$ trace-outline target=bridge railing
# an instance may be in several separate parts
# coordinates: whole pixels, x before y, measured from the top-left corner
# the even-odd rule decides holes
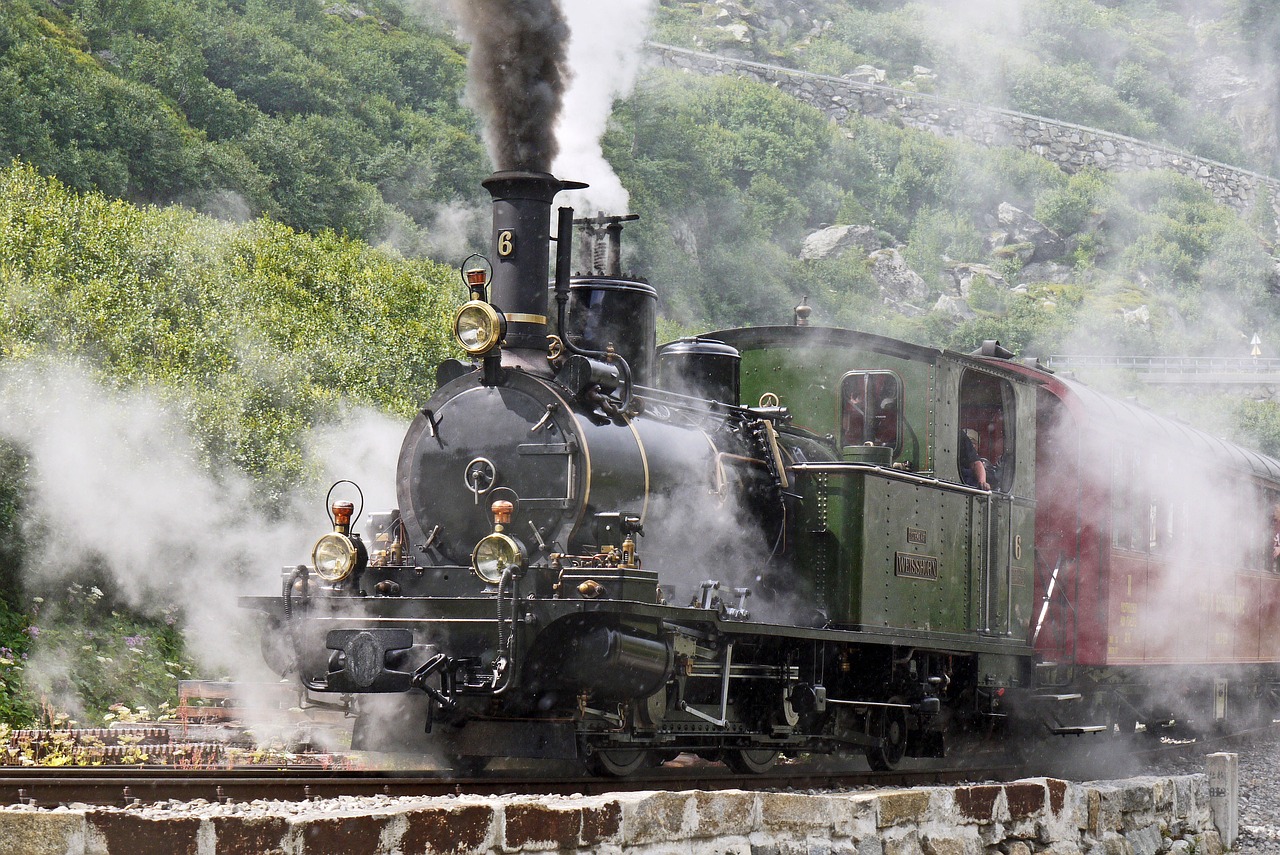
[[[1175,356],[1120,356],[1098,355],[1050,355],[1044,362],[1054,371],[1079,370],[1118,369],[1150,374],[1201,374],[1208,373],[1231,374],[1280,374],[1280,358],[1269,357]]]

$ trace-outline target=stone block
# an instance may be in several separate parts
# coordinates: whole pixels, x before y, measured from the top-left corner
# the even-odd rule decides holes
[[[760,826],[762,830],[785,830],[795,833],[829,833],[834,825],[833,800],[825,796],[806,795],[787,793],[763,793],[760,797]]]
[[[738,791],[723,791],[716,793],[699,792],[695,794],[697,817],[697,837],[717,837],[749,834],[755,828],[757,795],[753,793]]]
[[[1040,783],[1024,782],[1014,782],[1004,786],[1010,818],[1014,820],[1028,819],[1041,813],[1044,809],[1047,792],[1046,787]]]
[[[696,807],[692,794],[676,792],[648,792],[630,795],[619,799],[622,807],[622,846],[629,846],[667,842],[687,839],[696,824]]]
[[[1157,824],[1153,824],[1131,830],[1126,834],[1126,838],[1132,847],[1135,855],[1156,855],[1163,850],[1163,838]]]
[[[1121,806],[1123,794],[1113,787],[1096,786],[1087,788],[1088,808],[1087,831],[1097,837],[1101,837],[1108,832],[1119,831],[1123,826]]]
[[[389,820],[387,815],[354,814],[342,816],[303,815],[289,820],[290,831],[288,835],[296,851],[305,855],[326,855],[337,852],[360,852],[375,853],[379,852],[383,832]]]
[[[85,850],[85,817],[79,813],[54,813],[42,811],[0,810],[0,855],[77,855]]]
[[[914,829],[901,836],[882,839],[884,855],[924,855],[918,835]]]
[[[1068,786],[1067,782],[1056,779],[1047,779],[1045,783],[1049,798],[1049,806],[1050,810],[1055,816],[1061,814],[1065,805]]]
[[[871,836],[858,841],[856,851],[858,855],[884,855],[884,844],[878,836]]]
[[[1223,855],[1227,850],[1217,832],[1212,830],[1205,833],[1196,840],[1201,845],[1197,852],[1201,852],[1205,855]]]
[[[1088,855],[1133,855],[1132,847],[1123,836],[1115,832],[1107,832],[1088,849]]]
[[[982,785],[957,788],[954,793],[956,808],[962,818],[982,823],[992,822],[996,817],[996,811],[997,801],[1002,789],[999,785]]]
[[[108,853],[129,853],[133,855],[197,855],[197,837],[200,820],[193,817],[145,817],[129,811],[94,810],[85,814],[89,839],[86,840],[86,848],[92,851],[94,838],[99,839]]]
[[[220,855],[283,855],[288,824],[282,816],[253,816],[233,815],[215,817],[208,821],[213,831],[215,851]]]
[[[430,853],[478,853],[489,849],[495,823],[495,812],[490,806],[478,804],[433,806],[411,810],[404,813],[405,825],[401,846],[404,855],[426,855]]]
[[[878,796],[873,793],[859,793],[831,797],[830,802],[833,823],[832,828],[836,836],[844,838],[859,838],[867,834],[873,834],[877,826],[877,810]]]
[[[522,802],[505,805],[503,812],[503,846],[509,850],[574,849],[579,843],[582,824],[582,813],[580,808],[544,804],[536,802]]]
[[[985,855],[986,847],[976,835],[965,836],[958,833],[947,833],[938,835],[927,833],[921,837],[921,849],[924,855]]]
[[[1174,805],[1171,813],[1175,818],[1182,819],[1188,818],[1194,810],[1196,802],[1194,784],[1192,779],[1185,777],[1180,777],[1174,780]]]
[[[879,794],[878,803],[878,827],[885,828],[901,823],[910,822],[918,822],[928,810],[930,803],[930,793],[924,790],[912,790],[910,791],[892,791]]]
[[[607,801],[593,805],[587,805],[582,808],[582,819],[580,845],[588,847],[593,847],[603,844],[621,841],[622,813],[621,805],[616,801]]]

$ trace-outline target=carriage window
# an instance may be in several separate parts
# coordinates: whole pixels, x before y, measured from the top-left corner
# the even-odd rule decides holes
[[[961,482],[979,487],[977,474],[980,470],[993,490],[1007,492],[1012,489],[1015,474],[1014,409],[1013,389],[1009,381],[976,370],[966,370],[960,383],[959,432],[957,439],[957,465]],[[972,462],[975,458],[982,463],[980,469]]]
[[[892,447],[896,452],[901,448],[902,398],[901,380],[896,374],[886,371],[850,372],[841,383],[841,442],[843,446],[861,445],[868,443]]]
[[[1264,490],[1266,512],[1267,532],[1267,540],[1264,551],[1265,558],[1264,567],[1271,572],[1280,573],[1280,492],[1272,490]]]

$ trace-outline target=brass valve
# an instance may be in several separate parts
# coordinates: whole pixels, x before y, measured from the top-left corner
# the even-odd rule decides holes
[[[494,517],[495,531],[502,531],[504,526],[510,524],[511,518],[514,510],[514,506],[512,502],[504,500],[497,500],[492,503],[490,509]]]

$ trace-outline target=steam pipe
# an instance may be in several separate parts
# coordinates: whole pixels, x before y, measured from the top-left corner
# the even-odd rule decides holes
[[[561,206],[558,210],[555,282],[555,298],[557,305],[557,323],[564,347],[569,353],[608,362],[617,362],[622,376],[622,398],[617,408],[620,413],[625,413],[632,401],[633,384],[630,366],[621,355],[585,350],[572,342],[566,332],[567,324],[567,305],[569,297],[569,271],[571,264],[573,217],[573,208]]]

